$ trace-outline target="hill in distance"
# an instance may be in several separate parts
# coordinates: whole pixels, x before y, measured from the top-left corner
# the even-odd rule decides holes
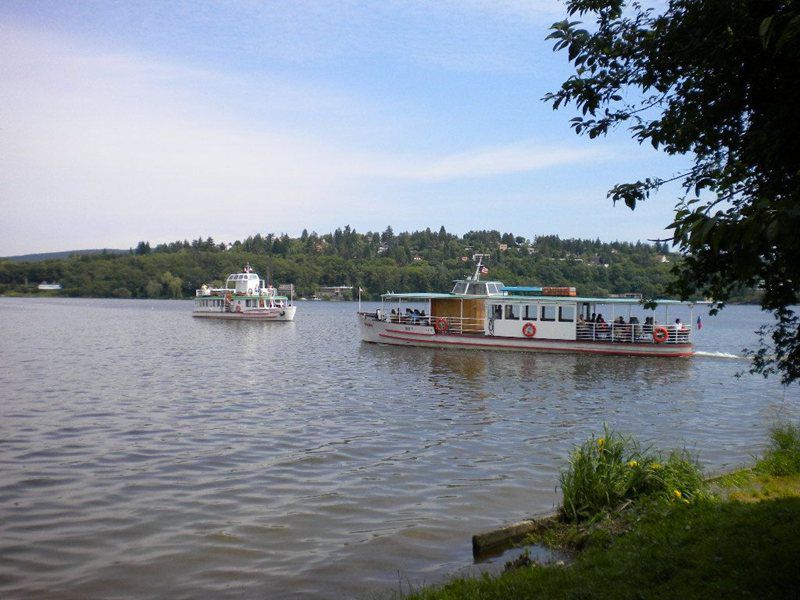
[[[48,260],[52,260],[65,259],[75,255],[93,255],[106,253],[107,254],[127,254],[130,250],[114,249],[87,249],[83,250],[75,250],[55,252],[20,255],[1,257],[7,260],[15,262],[38,262]]]

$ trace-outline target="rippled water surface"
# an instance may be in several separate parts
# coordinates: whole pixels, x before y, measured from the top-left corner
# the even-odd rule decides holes
[[[471,534],[551,508],[559,501],[554,486],[570,448],[607,423],[664,448],[687,445],[709,471],[744,463],[763,445],[767,428],[779,418],[798,418],[800,391],[755,377],[733,378],[748,362],[737,358],[764,316],[754,307],[729,307],[717,318],[708,317],[696,341],[702,355],[689,359],[654,359],[395,348],[360,343],[352,303],[300,303],[295,323],[246,323],[192,319],[190,301],[0,299],[0,596],[37,598],[218,597],[362,597],[442,580],[471,564]]]

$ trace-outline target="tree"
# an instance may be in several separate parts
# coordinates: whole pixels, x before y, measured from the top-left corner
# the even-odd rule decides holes
[[[150,242],[140,241],[135,249],[134,253],[139,256],[148,254],[152,251],[149,243]]]
[[[760,349],[752,352],[752,373],[779,374],[784,385],[800,379],[800,318],[792,308],[800,298],[800,130],[797,108],[800,104],[800,3],[796,0],[671,0],[662,13],[620,0],[568,0],[568,15],[589,16],[596,22],[590,32],[575,21],[556,22],[549,37],[556,40],[555,50],[566,49],[576,71],[557,91],[544,97],[555,109],[572,102],[582,114],[571,121],[575,132],[594,138],[626,123],[634,139],[670,154],[691,156],[692,166],[671,180],[654,177],[617,185],[607,194],[615,202],[622,201],[632,209],[668,181],[679,180],[685,190],[676,207],[671,241],[685,256],[673,269],[677,279],[672,289],[685,299],[696,293],[713,299],[715,312],[739,289],[761,287],[763,310],[772,311],[776,323],[761,331]]]

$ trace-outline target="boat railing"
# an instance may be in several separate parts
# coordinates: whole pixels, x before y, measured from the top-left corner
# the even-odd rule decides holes
[[[629,323],[602,323],[587,322],[576,324],[576,339],[583,341],[594,341],[624,343],[642,343],[653,344],[657,343],[676,344],[689,343],[692,331],[691,326],[683,325],[669,325]]]
[[[453,334],[474,333],[483,333],[486,321],[482,318],[408,314],[393,314],[383,315],[383,320],[392,323],[407,325],[426,326],[433,327],[437,333],[449,333]]]

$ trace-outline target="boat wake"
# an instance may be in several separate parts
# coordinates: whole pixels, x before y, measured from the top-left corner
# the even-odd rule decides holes
[[[711,358],[730,359],[744,359],[747,358],[736,354],[721,352],[716,352],[696,351],[695,356],[707,357]]]

